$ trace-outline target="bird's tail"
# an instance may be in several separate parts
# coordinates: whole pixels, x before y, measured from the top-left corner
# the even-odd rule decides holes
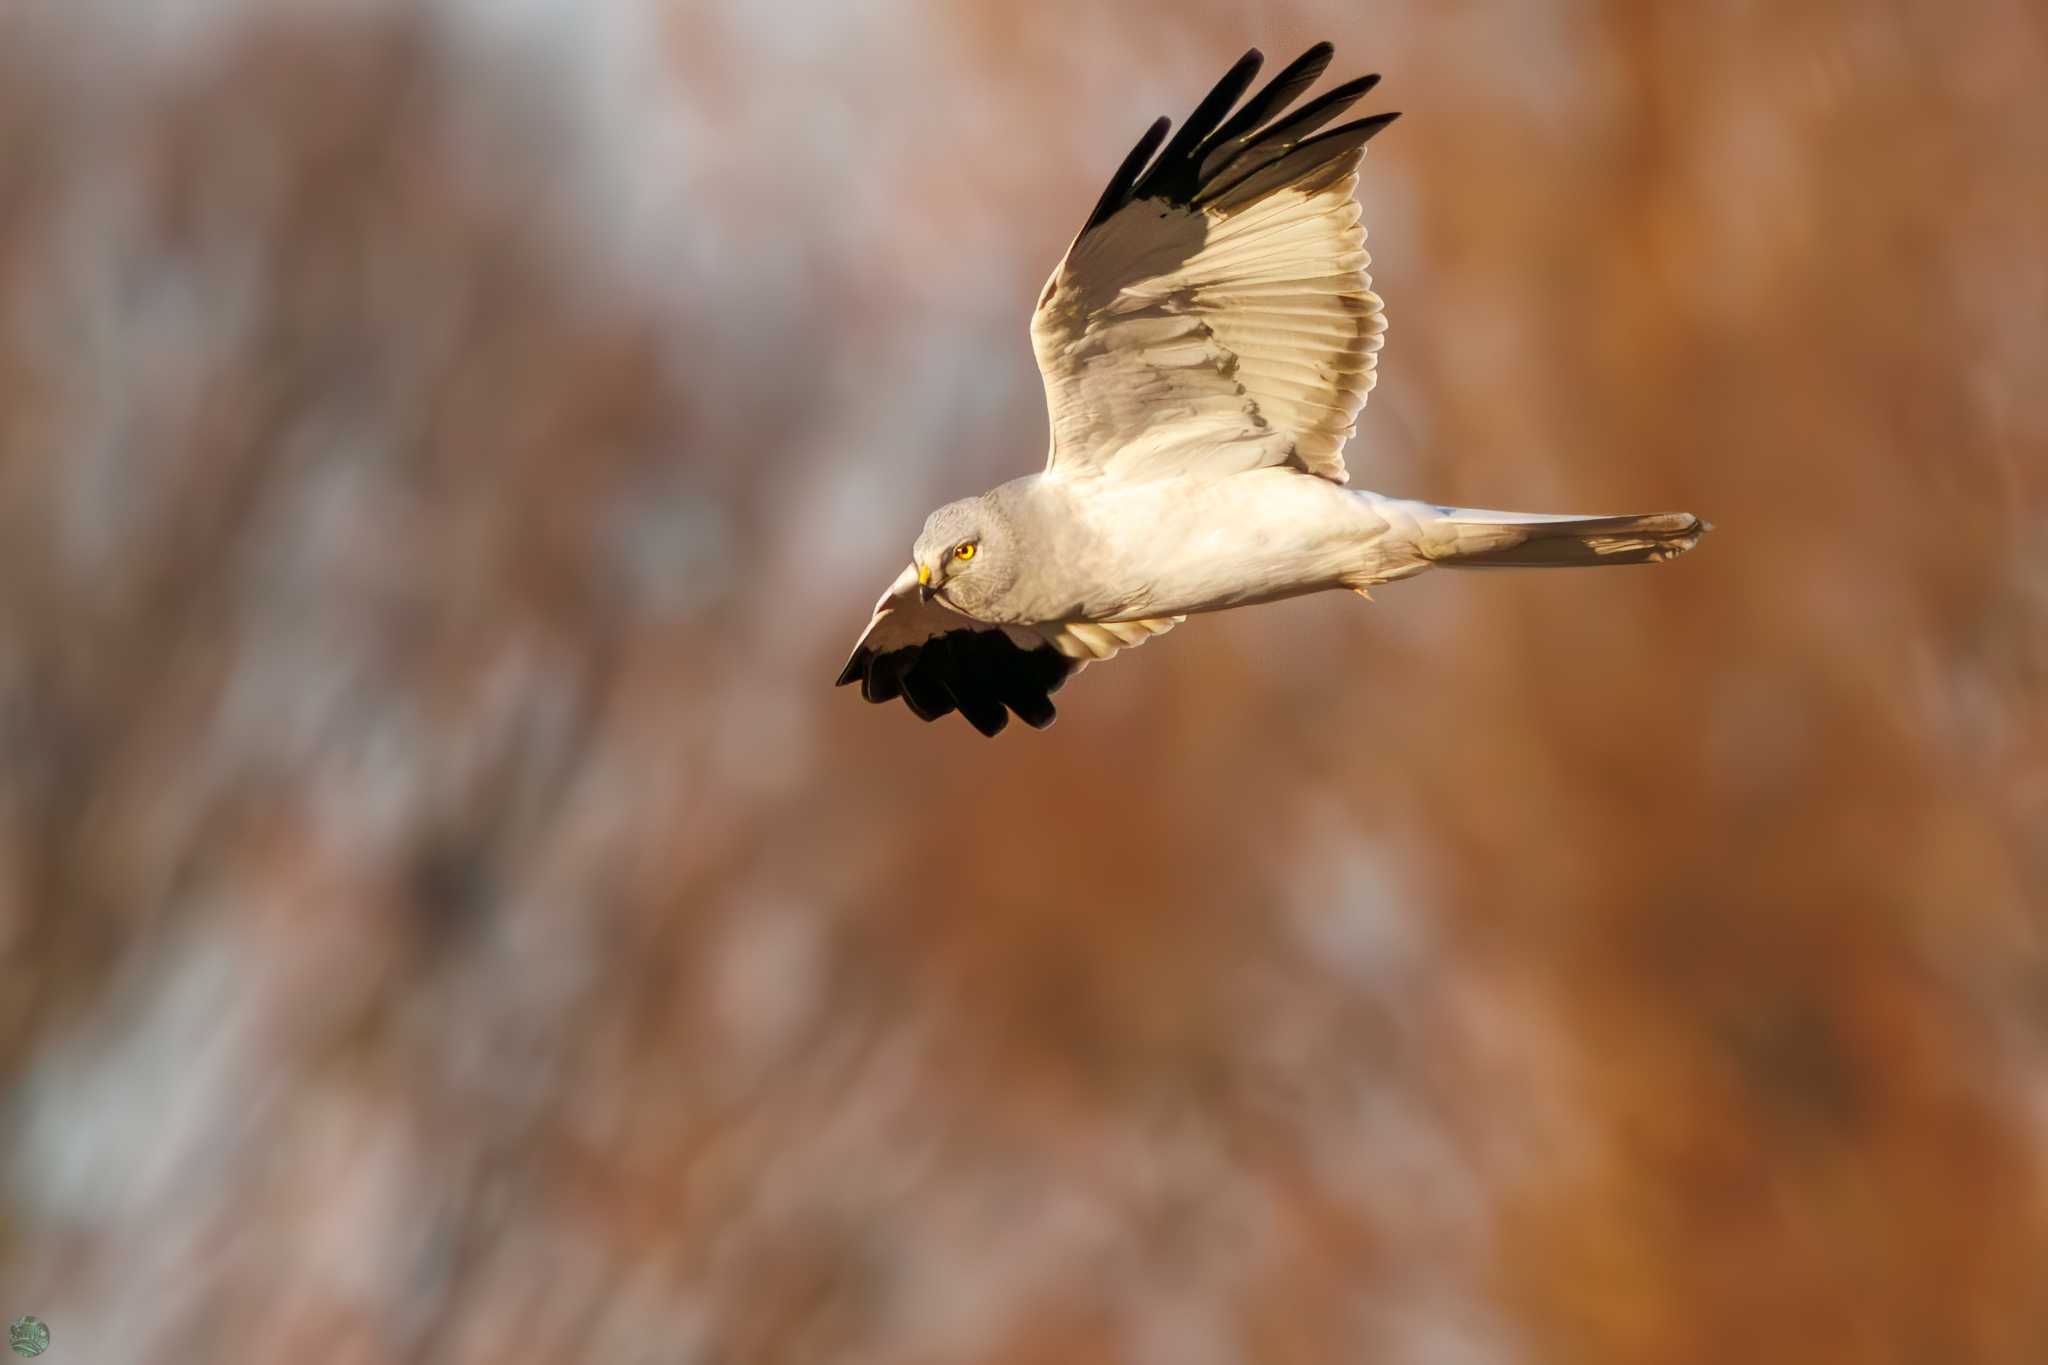
[[[1607,516],[1548,515],[1459,508],[1441,508],[1442,519],[1427,528],[1423,542],[1426,556],[1431,562],[1450,567],[1567,567],[1657,562],[1673,558],[1692,548],[1711,526],[1690,513]]]

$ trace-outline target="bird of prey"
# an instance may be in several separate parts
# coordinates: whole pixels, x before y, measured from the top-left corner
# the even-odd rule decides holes
[[[956,711],[986,736],[1003,730],[1011,713],[1041,729],[1056,717],[1051,694],[1079,669],[1172,628],[1189,616],[1339,588],[1359,591],[1437,566],[1580,566],[1658,562],[1689,550],[1709,527],[1690,513],[1613,516],[1544,515],[1447,507],[1348,488],[1343,449],[1372,386],[1386,322],[1371,284],[1355,186],[1367,142],[1398,116],[1390,112],[1332,125],[1379,81],[1367,74],[1291,109],[1331,62],[1332,47],[1317,44],[1237,107],[1263,62],[1254,49],[1235,64],[1167,142],[1169,119],[1157,119],[1123,161],[1041,293],[1030,329],[1047,396],[1052,439],[1045,469],[933,511],[838,678],[877,704],[898,698],[927,722]]]

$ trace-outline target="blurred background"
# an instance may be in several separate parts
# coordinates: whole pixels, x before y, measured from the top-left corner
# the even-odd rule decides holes
[[[2048,1342],[2048,20],[2031,0],[1771,4],[886,0],[15,0],[0,11],[0,1314],[47,1321],[51,1361],[1244,1363],[2041,1362]],[[1392,334],[1349,461],[1364,486],[1478,506],[1703,513],[1721,529],[1679,564],[1614,574],[1450,575],[1202,620],[1069,686],[1057,728],[988,740],[829,685],[929,506],[1039,466],[1046,420],[1025,326],[1037,289],[1117,162],[1155,114],[1182,115],[1248,44],[1280,63],[1324,37],[1406,117],[1372,147],[1361,190]]]

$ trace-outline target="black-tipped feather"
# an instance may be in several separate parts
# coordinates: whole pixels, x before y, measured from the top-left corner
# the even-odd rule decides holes
[[[1051,725],[1056,718],[1056,709],[1050,698],[1050,691],[1056,690],[1065,677],[1063,672],[1059,679],[1046,686],[1034,687],[1030,680],[1020,676],[1006,680],[1002,693],[1004,703],[1027,725],[1036,729],[1043,729]]]
[[[902,678],[913,658],[902,654],[883,656],[867,669],[864,676],[856,671],[855,676],[862,676],[862,695],[871,703],[881,703],[896,699],[902,692]],[[856,665],[850,661],[848,671],[855,671]]]
[[[1145,163],[1163,140],[1171,121],[1163,115],[1155,121],[1124,160],[1082,229],[1084,233],[1109,218],[1130,200],[1130,190]]]
[[[966,645],[961,638],[967,631],[941,637],[936,642],[948,656],[947,663],[952,672],[948,681],[961,714],[984,736],[993,737],[1005,728],[1010,716],[1001,696],[1001,687],[993,662],[986,651]]]
[[[1254,145],[1251,153],[1239,159],[1237,165],[1207,181],[1195,203],[1205,205],[1228,199],[1251,179],[1271,170],[1280,170],[1273,187],[1296,182],[1317,167],[1363,146],[1401,115],[1397,112],[1389,112],[1350,122],[1279,150],[1268,158],[1258,150],[1266,144],[1264,139]]]
[[[1293,102],[1322,76],[1334,55],[1334,47],[1327,41],[1315,45],[1278,74],[1258,92],[1226,123],[1203,141],[1193,154],[1198,163],[1207,163],[1212,156],[1234,144],[1241,146],[1256,136],[1257,130]]]
[[[911,711],[921,719],[930,722],[941,718],[956,709],[952,695],[938,672],[926,665],[930,656],[928,651],[914,661],[902,676],[902,696]]]
[[[1255,48],[1248,50],[1200,102],[1131,193],[1133,199],[1157,198],[1182,203],[1199,187],[1197,149],[1223,121],[1255,77],[1263,63],[1263,54]]]
[[[1378,84],[1380,76],[1370,74],[1339,85],[1284,118],[1241,139],[1242,145],[1229,155],[1213,155],[1203,169],[1202,179],[1206,191],[1225,173],[1241,173],[1245,167],[1268,163],[1307,141],[1319,129],[1342,114]]]
[[[900,698],[918,718],[933,722],[956,710],[983,735],[994,736],[1007,726],[1009,711],[1034,728],[1043,729],[1055,720],[1057,712],[1050,698],[1077,666],[1048,645],[1025,649],[1000,630],[957,630],[938,635],[914,646],[878,654],[864,646],[856,650],[837,680],[841,686],[860,680],[864,699],[878,703]]]
[[[1138,199],[1154,199],[1179,206],[1212,202],[1250,180],[1256,174],[1289,158],[1289,169],[1302,176],[1366,141],[1398,115],[1386,114],[1348,124],[1319,136],[1312,136],[1374,88],[1381,77],[1373,73],[1344,83],[1276,122],[1272,122],[1327,70],[1335,49],[1319,42],[1268,82],[1232,116],[1229,111],[1255,78],[1263,59],[1257,48],[1247,52],[1208,93],[1155,160],[1151,158],[1164,139],[1171,120],[1157,119],[1120,166],[1083,227],[1083,235]],[[1318,149],[1312,156],[1298,156],[1306,148]]]

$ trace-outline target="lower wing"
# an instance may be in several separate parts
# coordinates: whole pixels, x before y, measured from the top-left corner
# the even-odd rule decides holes
[[[1012,711],[1028,725],[1042,730],[1057,717],[1051,695],[1088,662],[1109,657],[1172,627],[1180,618],[1107,623],[1049,623],[1029,626],[995,625],[969,618],[921,595],[915,567],[907,569],[880,598],[868,626],[836,680],[841,687],[859,680],[864,700],[880,704],[899,698],[921,719],[932,722],[956,710],[984,735],[993,736],[1005,728]]]

